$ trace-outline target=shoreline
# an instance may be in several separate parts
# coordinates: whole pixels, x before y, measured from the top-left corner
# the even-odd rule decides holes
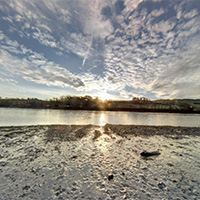
[[[164,199],[174,199],[174,197],[182,199],[194,199],[200,196],[199,188],[200,182],[199,172],[200,164],[200,143],[199,139],[200,133],[200,128],[190,127],[152,126],[120,125],[116,125],[106,124],[105,126],[85,125],[52,125],[0,127],[0,199],[99,199]],[[140,155],[144,150],[152,152],[159,150],[160,155],[144,158]]]
[[[193,111],[189,110],[189,111],[182,110],[178,110],[162,109],[79,109],[81,108],[76,109],[64,108],[59,108],[43,107],[37,108],[39,107],[11,107],[7,106],[7,107],[0,106],[0,108],[11,108],[24,109],[28,109],[45,110],[54,110],[71,111],[99,111],[118,112],[128,112],[145,113],[161,113],[184,114],[200,114],[200,111]]]
[[[66,131],[66,135],[71,129],[68,127],[79,128],[85,131],[88,131],[88,128],[93,129],[97,128],[97,129],[101,128],[105,134],[109,134],[111,133],[122,136],[125,135],[144,136],[165,135],[163,136],[176,135],[187,135],[200,136],[200,127],[194,127],[174,126],[166,126],[158,125],[160,126],[150,125],[133,125],[113,124],[108,124],[102,125],[103,126],[97,125],[88,124],[82,125],[73,124],[69,125],[60,124],[44,125],[29,125],[9,126],[0,126],[0,131],[4,129],[21,129],[34,128],[38,129],[39,128],[44,129],[42,128],[54,129],[59,127],[63,134],[64,129]]]

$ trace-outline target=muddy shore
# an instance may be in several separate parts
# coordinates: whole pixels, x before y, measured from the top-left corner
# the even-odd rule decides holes
[[[30,126],[8,127],[0,127],[0,199],[110,199],[200,199],[200,178],[199,174],[200,166],[200,128],[183,127],[157,126],[114,125],[108,124],[104,126],[82,125],[70,125]],[[140,157],[140,153],[145,150],[150,151],[160,150],[160,155],[147,158]]]

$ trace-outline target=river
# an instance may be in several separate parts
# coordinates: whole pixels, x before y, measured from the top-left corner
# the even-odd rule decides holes
[[[102,111],[85,111],[63,110],[39,109],[32,109],[10,108],[0,108],[0,126],[11,126],[34,125],[64,124],[68,125],[73,124],[78,124],[82,125],[83,124],[104,125],[107,123],[116,124],[120,124],[145,125],[153,125],[157,126],[162,125],[178,126],[193,127],[200,127],[200,114],[189,114],[167,113],[157,113],[135,112],[124,112]]]

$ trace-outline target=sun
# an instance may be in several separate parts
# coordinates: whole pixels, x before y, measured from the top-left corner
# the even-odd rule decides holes
[[[101,92],[98,96],[102,101],[108,100],[110,97],[110,95],[109,94],[105,92]]]

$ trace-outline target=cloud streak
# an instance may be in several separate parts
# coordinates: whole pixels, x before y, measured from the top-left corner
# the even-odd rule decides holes
[[[84,58],[83,57],[82,68],[85,64],[86,60],[88,57],[88,55],[90,51],[92,44],[93,39],[93,35],[92,34],[91,39],[88,49]]]

